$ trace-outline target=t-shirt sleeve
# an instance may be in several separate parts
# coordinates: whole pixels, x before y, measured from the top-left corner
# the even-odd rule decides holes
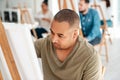
[[[86,64],[87,65],[85,71],[84,70],[83,80],[102,80],[102,67],[100,57],[101,56],[97,53],[94,54],[94,55],[89,58]]]
[[[34,44],[36,52],[38,58],[41,58],[41,52],[40,48],[41,50],[40,40],[36,41],[35,40]]]

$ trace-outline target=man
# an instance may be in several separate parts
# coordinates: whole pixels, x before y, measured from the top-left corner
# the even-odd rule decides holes
[[[52,20],[50,31],[51,29],[51,33],[48,37],[41,39],[37,40],[35,43],[35,47],[37,54],[37,56],[41,58],[42,59],[42,63],[44,76],[44,80],[101,80],[101,63],[99,55],[92,46],[79,36],[79,16],[73,11],[68,9],[64,9],[60,11],[54,16],[53,22]]]
[[[89,0],[80,0],[79,3],[79,11],[81,23],[83,35],[88,42],[94,46],[95,45],[100,43],[101,39],[100,24],[100,19],[97,11],[93,9],[89,8]]]

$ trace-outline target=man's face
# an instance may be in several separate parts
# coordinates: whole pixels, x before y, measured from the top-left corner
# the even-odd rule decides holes
[[[45,4],[43,2],[41,6],[43,11],[47,10],[48,8],[49,7]]]
[[[82,14],[83,13],[87,10],[88,6],[87,2],[86,4],[84,0],[80,0],[79,3],[79,10]]]
[[[64,21],[62,22],[60,22],[53,20],[50,30],[51,30],[51,37],[53,45],[56,49],[58,49],[63,50],[68,49],[74,44],[75,40],[74,35],[75,37],[74,32],[75,31],[71,28],[70,27],[69,23]]]

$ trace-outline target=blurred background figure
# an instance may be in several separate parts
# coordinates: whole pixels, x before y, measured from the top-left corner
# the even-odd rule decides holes
[[[113,23],[112,18],[113,17],[111,4],[110,0],[101,0],[100,5],[103,11],[104,16],[106,20],[108,27],[113,27]],[[101,20],[101,25],[105,24],[104,23],[102,19]]]
[[[82,30],[84,38],[91,44],[94,45],[99,44],[101,40],[100,24],[100,20],[99,15],[97,11],[91,8],[89,8],[89,0],[80,0],[79,3],[79,11],[81,23]]]
[[[42,10],[35,15],[35,20],[39,22],[39,25],[35,30],[37,34],[38,38],[42,38],[44,36],[41,36],[45,33],[48,33],[49,31],[50,24],[53,16],[52,13],[48,8],[48,2],[49,1],[45,0],[43,1],[41,6]]]

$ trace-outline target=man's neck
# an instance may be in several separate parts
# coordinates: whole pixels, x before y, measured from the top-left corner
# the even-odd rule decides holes
[[[83,15],[87,14],[89,9],[90,8],[86,9],[87,10],[83,12]]]
[[[42,14],[46,14],[48,10],[49,9],[41,11],[44,13]]]
[[[62,62],[66,59],[71,52],[73,48],[72,46],[72,48],[63,50],[58,49],[56,50],[56,54],[59,60]]]
[[[73,49],[76,43],[76,41],[70,48],[66,49],[56,49],[56,53],[59,60],[62,62],[67,58]]]

